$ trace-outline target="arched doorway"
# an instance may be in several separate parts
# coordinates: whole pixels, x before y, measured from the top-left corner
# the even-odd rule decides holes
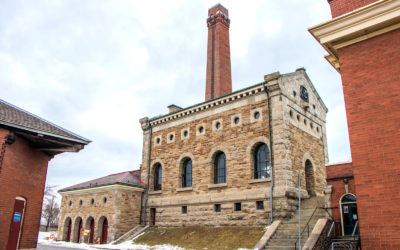
[[[309,195],[311,196],[315,195],[315,186],[314,173],[314,169],[312,164],[310,160],[308,158],[305,163],[305,175],[306,189]]]
[[[108,233],[108,221],[106,217],[104,216],[103,216],[99,219],[98,228],[98,234],[96,235],[101,235],[101,244],[105,244],[107,243]]]
[[[358,218],[358,216],[356,198],[353,194],[346,194],[341,198],[340,203],[342,227],[342,234],[345,235],[359,235]]]
[[[81,234],[83,223],[82,224],[82,219],[83,218],[80,217],[76,218],[74,225],[74,231],[73,238],[73,242],[80,243]]]
[[[68,242],[71,241],[71,235],[72,225],[72,221],[70,217],[69,218],[68,216],[64,222],[63,241],[64,240]]]
[[[94,236],[95,230],[94,232],[95,222],[93,217],[89,217],[86,222],[85,229],[89,229],[90,230],[88,238],[88,243],[93,244],[94,242]]]

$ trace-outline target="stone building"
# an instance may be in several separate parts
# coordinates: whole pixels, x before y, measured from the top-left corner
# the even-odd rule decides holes
[[[301,195],[304,200],[311,196],[322,197],[326,182],[325,165],[328,161],[325,124],[327,109],[303,68],[287,74],[273,73],[265,76],[263,82],[231,93],[229,38],[229,13],[222,5],[217,5],[210,9],[207,23],[209,32],[207,56],[206,101],[186,108],[171,105],[167,114],[149,119],[147,117],[140,120],[143,131],[142,178],[148,185],[144,203],[145,207],[144,219],[149,220],[151,225],[164,226],[209,225],[260,225],[269,224],[273,218],[290,218],[297,209],[295,199],[297,199],[298,173],[301,177]]]
[[[400,249],[400,239],[399,235],[400,227],[400,187],[399,183],[400,169],[400,55],[400,1],[396,0],[329,0],[333,19],[311,28],[310,31],[317,40],[328,52],[327,59],[341,75],[346,109],[352,158],[352,170],[354,178],[358,209],[361,243],[364,249]]]
[[[98,242],[104,244],[112,241],[122,235],[134,226],[140,224],[141,202],[144,186],[140,181],[140,170],[136,170],[113,174],[103,177],[85,182],[62,189],[58,191],[62,196],[61,208],[58,232],[58,240],[77,242],[81,242],[94,243]],[[83,235],[82,230],[90,232],[88,235]]]
[[[0,249],[31,249],[36,248],[42,206],[43,196],[46,178],[48,163],[55,155],[65,152],[77,152],[84,148],[90,141],[53,124],[41,118],[4,101],[0,99],[0,185],[1,189],[0,202]]]

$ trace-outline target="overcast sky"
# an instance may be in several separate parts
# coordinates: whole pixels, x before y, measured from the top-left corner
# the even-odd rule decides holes
[[[138,169],[141,162],[142,136],[139,119],[167,113],[167,106],[171,104],[186,107],[204,100],[206,65],[207,30],[206,21],[208,8],[218,2],[205,0],[176,1],[68,0],[30,1],[0,0],[0,98],[93,141],[80,153],[63,153],[50,161],[47,178],[47,183],[61,188],[116,172]],[[330,162],[351,160],[348,138],[347,125],[340,76],[323,58],[326,53],[306,29],[331,18],[329,6],[326,0],[286,0],[234,1],[219,1],[228,9],[231,22],[230,37],[233,91],[263,81],[263,75],[277,71],[284,73],[292,72],[301,67],[305,67],[309,76],[329,110],[327,124],[328,145]]]

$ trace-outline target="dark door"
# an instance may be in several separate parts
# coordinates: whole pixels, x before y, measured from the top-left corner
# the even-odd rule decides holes
[[[80,219],[78,229],[77,242],[80,243],[80,239],[82,228],[82,219]]]
[[[90,223],[90,230],[89,243],[92,244],[94,243],[94,229],[95,223],[93,218]]]
[[[358,220],[357,208],[357,204],[355,203],[348,203],[346,204],[342,204],[342,211],[343,225],[344,235],[352,235],[353,232],[355,228],[356,224]],[[355,231],[355,235],[359,235],[358,229],[358,225]]]
[[[107,243],[108,231],[108,222],[106,218],[105,218],[103,223],[102,234],[102,242],[100,243],[105,244]]]
[[[7,245],[7,250],[14,250],[18,248],[19,241],[22,224],[25,202],[24,200],[16,199],[14,205],[14,209],[13,214],[11,220],[10,228],[10,232]]]
[[[151,226],[155,226],[156,220],[156,208],[150,208],[150,224]]]
[[[68,243],[71,239],[71,231],[72,221],[73,220],[69,219],[67,232],[67,236],[66,240]]]

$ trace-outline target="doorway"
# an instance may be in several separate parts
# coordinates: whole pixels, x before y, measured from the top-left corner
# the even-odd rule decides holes
[[[156,208],[150,208],[150,224],[151,226],[155,226],[156,220]]]
[[[105,244],[107,243],[108,231],[108,223],[107,218],[104,218],[102,229],[102,242],[100,243]]]
[[[354,195],[350,194],[345,194],[340,201],[341,214],[342,220],[342,234],[346,236],[357,235],[359,235],[358,218],[357,207],[356,198]]]
[[[19,243],[20,241],[21,231],[23,224],[24,213],[25,209],[26,199],[22,197],[16,197],[14,204],[14,208],[11,220],[10,228],[10,232],[7,244],[7,250],[13,250],[18,249]]]
[[[68,242],[72,241],[71,240],[71,236],[72,222],[71,218],[68,217],[65,222],[64,225],[64,236],[65,238],[64,239]],[[65,237],[65,232],[66,232],[66,236]]]
[[[94,217],[90,217],[89,219],[89,223],[88,223],[90,228],[89,237],[89,243],[92,244],[94,243],[94,235],[95,231],[94,230],[95,222],[93,218]]]

